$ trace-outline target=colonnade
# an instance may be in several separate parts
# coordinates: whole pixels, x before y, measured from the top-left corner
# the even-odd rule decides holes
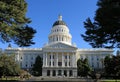
[[[47,76],[63,76],[67,77],[72,76],[74,75],[72,70],[48,70],[47,72]]]
[[[73,53],[69,52],[66,53],[62,52],[47,52],[43,54],[43,67],[60,67],[58,66],[63,67],[75,67],[76,65],[76,57],[75,53],[71,52]]]
[[[71,37],[70,36],[62,35],[53,35],[55,36],[50,36],[49,39],[50,44],[52,42],[59,41],[63,41],[71,43]]]

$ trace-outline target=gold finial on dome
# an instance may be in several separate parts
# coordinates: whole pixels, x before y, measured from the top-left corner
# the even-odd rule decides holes
[[[59,15],[58,18],[59,21],[62,21],[62,15]]]

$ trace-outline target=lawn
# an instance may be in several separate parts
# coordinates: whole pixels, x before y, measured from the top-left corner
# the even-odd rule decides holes
[[[120,82],[120,80],[102,80],[99,82]]]
[[[0,80],[20,80],[20,78],[16,77],[11,77],[3,78],[4,77],[0,78]]]

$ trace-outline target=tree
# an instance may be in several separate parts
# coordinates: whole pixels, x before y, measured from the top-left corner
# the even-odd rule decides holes
[[[95,15],[93,23],[89,17],[84,23],[84,27],[86,30],[85,34],[83,34],[81,35],[85,41],[89,43],[92,47],[98,47],[113,48],[120,48],[120,1],[118,0],[99,0],[97,3],[98,8]]]
[[[116,78],[116,76],[120,77],[120,56],[119,55],[117,56],[111,56],[113,57],[106,56],[104,61],[105,71],[106,75],[109,76],[115,76]]]
[[[35,65],[34,63],[32,70],[33,71],[33,75],[37,76],[41,76],[42,74],[42,58],[39,56],[37,56],[35,61]]]
[[[27,8],[27,2],[26,4],[25,0],[0,0],[0,41],[4,43],[7,42],[9,42],[14,41],[15,43],[16,44],[20,46],[31,46],[29,45],[34,44],[33,40],[32,39],[34,35],[37,32],[32,28],[27,25],[27,24],[31,22],[30,19],[25,17],[26,16]]]
[[[3,54],[1,55],[0,56],[0,76],[6,76],[13,75],[11,76],[19,75],[20,74],[20,70],[21,70],[19,66],[15,61],[15,59],[13,55],[7,56],[9,55]]]
[[[89,75],[89,74],[91,71],[91,69],[88,63],[88,60],[87,59],[81,60],[83,59],[78,59],[77,64],[78,76],[84,77],[88,75]]]

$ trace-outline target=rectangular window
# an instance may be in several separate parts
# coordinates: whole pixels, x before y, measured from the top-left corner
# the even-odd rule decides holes
[[[53,61],[53,65],[54,67],[54,63]]]
[[[65,66],[67,66],[67,62],[65,62]]]
[[[83,56],[81,56],[81,60],[83,60]]]
[[[97,66],[99,69],[99,62],[97,62]]]
[[[94,69],[94,63],[92,61],[92,66]]]
[[[62,66],[62,62],[58,62],[58,66]]]
[[[53,54],[53,58],[54,60],[54,56]]]
[[[65,59],[67,59],[67,55],[65,55]]]
[[[92,64],[93,69],[94,67],[94,65]]]
[[[28,58],[26,53],[26,55],[26,61]]]
[[[33,57],[31,57],[31,60],[33,60]]]
[[[33,67],[32,63],[31,66],[32,67]]]
[[[51,60],[51,56],[50,54],[50,58]]]
[[[69,58],[70,60],[70,55]]]
[[[69,61],[69,65],[70,67],[70,63]]]
[[[94,60],[94,57],[91,57],[91,60]]]
[[[51,62],[49,62],[49,66],[51,66]]]
[[[33,66],[33,62],[31,62],[31,68]]]
[[[27,68],[27,63],[26,66]]]
[[[50,76],[50,70],[47,70],[47,76]]]
[[[97,56],[97,61],[99,61],[99,58]]]

